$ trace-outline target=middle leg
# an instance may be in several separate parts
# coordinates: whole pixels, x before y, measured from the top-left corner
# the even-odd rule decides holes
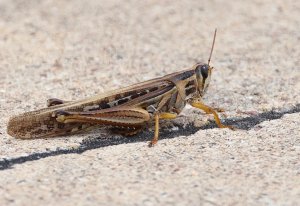
[[[175,119],[177,116],[178,115],[174,113],[170,113],[164,112],[162,113],[157,113],[154,115],[155,127],[154,136],[150,143],[149,142],[149,147],[151,147],[155,145],[158,141],[159,135],[159,120],[162,119]]]

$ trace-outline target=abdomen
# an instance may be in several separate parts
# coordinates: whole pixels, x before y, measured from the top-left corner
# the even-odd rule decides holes
[[[65,123],[67,124],[57,122],[55,118],[51,116],[51,113],[47,114],[43,113],[44,114],[32,114],[31,112],[25,113],[18,116],[13,117],[9,120],[7,128],[7,133],[12,136],[18,138],[24,139],[35,138],[50,137],[64,135],[72,133],[77,132],[90,126],[86,124],[80,123]]]

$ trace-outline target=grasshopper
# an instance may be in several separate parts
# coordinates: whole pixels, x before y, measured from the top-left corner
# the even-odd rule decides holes
[[[117,90],[112,91],[89,98],[78,101],[65,101],[54,98],[48,100],[48,108],[25,113],[11,118],[9,121],[7,129],[8,134],[17,138],[27,139],[30,138],[40,138],[71,134],[97,125],[110,126],[116,132],[126,135],[133,135],[137,133],[149,122],[154,121],[155,125],[154,137],[148,146],[152,146],[157,143],[159,136],[159,119],[174,119],[183,109],[187,103],[194,107],[202,110],[208,114],[212,114],[217,125],[221,128],[234,128],[222,124],[215,109],[205,105],[200,101],[208,88],[213,68],[209,65],[214,47],[216,36],[216,29],[208,61],[208,63],[197,63],[193,67],[180,72],[176,72],[156,79],[150,80]]]

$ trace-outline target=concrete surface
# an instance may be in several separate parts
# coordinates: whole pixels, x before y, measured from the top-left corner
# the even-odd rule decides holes
[[[0,159],[0,205],[214,205],[299,205],[300,195],[300,10],[299,1],[220,1],[85,1],[7,1],[0,1]],[[188,106],[177,120],[163,123],[162,138],[156,147],[149,149],[147,144],[154,131],[146,131],[133,138],[125,138],[111,134],[103,129],[78,135],[48,139],[18,140],[6,135],[6,126],[9,116],[44,107],[48,98],[78,99],[167,74],[191,66],[197,61],[207,61],[214,30],[217,26],[218,30],[215,48],[211,64],[216,68],[205,101],[208,105],[225,108],[227,116],[225,123],[232,124],[241,130],[235,131],[215,128],[211,117]]]

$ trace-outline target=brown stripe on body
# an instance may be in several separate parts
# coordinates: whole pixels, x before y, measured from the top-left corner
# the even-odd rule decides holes
[[[168,84],[164,84],[157,86],[150,87],[122,93],[123,94],[117,94],[116,96],[108,98],[103,99],[102,101],[97,104],[99,105],[98,107],[94,107],[90,109],[87,110],[89,111],[93,111],[101,109],[105,109],[114,107],[119,106],[137,99],[139,98],[146,97],[149,93],[151,97],[152,96],[151,93],[156,93],[160,90],[163,90],[167,88],[167,90],[169,90],[168,86],[170,86],[169,82]]]
[[[174,85],[170,85],[162,89],[160,89],[154,92],[152,92],[144,96],[140,97],[129,103],[128,102],[128,107],[131,103],[133,105],[140,106],[145,109],[150,106],[152,105],[155,108],[157,108],[158,105],[162,99],[164,95],[165,95],[168,93],[174,91],[172,90],[176,90],[176,88]],[[125,105],[127,105],[126,103]]]
[[[176,82],[185,80],[192,77],[194,74],[195,76],[195,71],[193,70],[187,70],[187,71],[180,73],[179,73],[176,75],[172,75],[172,77],[170,77],[170,79],[172,82]]]
[[[186,84],[185,89],[186,98],[190,98],[190,96],[191,96],[195,93],[197,92],[196,87],[196,85],[195,80],[192,80],[190,81]]]
[[[187,88],[191,86],[195,86],[195,80],[191,80],[186,84],[185,88]]]

